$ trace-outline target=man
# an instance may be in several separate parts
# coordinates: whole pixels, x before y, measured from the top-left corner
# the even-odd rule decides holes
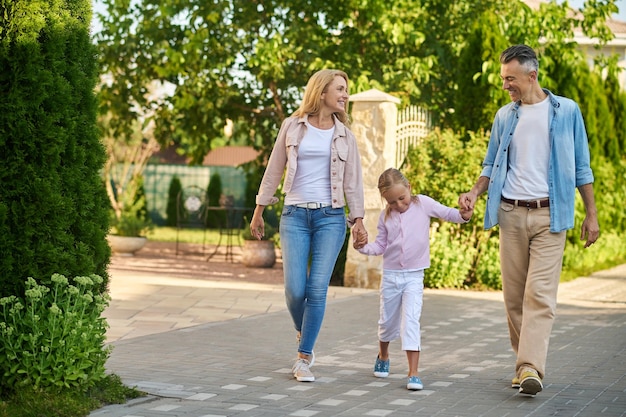
[[[512,388],[519,388],[520,393],[533,396],[542,390],[549,340],[556,309],[556,300],[567,230],[574,227],[575,188],[579,189],[587,213],[581,228],[581,239],[586,240],[585,247],[592,245],[600,235],[593,190],[593,180],[586,132],[580,109],[574,101],[553,94],[538,84],[538,61],[534,50],[524,44],[508,47],[500,56],[503,89],[508,91],[512,102],[500,108],[495,117],[481,176],[470,191],[459,196],[459,204],[462,209],[473,209],[478,196],[488,190],[484,228],[500,225],[500,250],[503,293],[508,322],[511,345],[517,356],[515,376],[512,381]]]

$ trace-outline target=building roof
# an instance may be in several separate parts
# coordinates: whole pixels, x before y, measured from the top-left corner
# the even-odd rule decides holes
[[[259,156],[259,152],[250,146],[225,146],[227,147],[222,147],[211,150],[205,157],[202,164],[210,166],[231,166],[236,167],[248,162],[255,160]]]
[[[202,165],[207,166],[227,166],[236,167],[248,162],[252,161],[258,157],[259,152],[250,146],[226,146],[211,150],[203,159]],[[176,146],[170,146],[166,148],[163,148],[152,156],[150,162],[160,164],[188,165],[191,158],[178,154]]]

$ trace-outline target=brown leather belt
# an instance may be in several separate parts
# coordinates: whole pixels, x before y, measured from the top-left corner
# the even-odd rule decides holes
[[[513,200],[501,197],[501,201],[510,204],[522,207],[531,208],[533,209],[549,207],[549,199],[535,200]]]

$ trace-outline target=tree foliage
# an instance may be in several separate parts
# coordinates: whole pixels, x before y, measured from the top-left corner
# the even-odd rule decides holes
[[[617,10],[614,0],[592,0],[584,11],[584,20],[568,12],[567,3],[542,3],[539,11],[533,10],[523,2],[428,0],[400,0],[392,2],[380,0],[317,1],[291,0],[102,0],[107,12],[99,17],[103,28],[97,37],[104,77],[100,95],[101,111],[117,116],[111,122],[114,131],[122,133],[140,113],[154,115],[155,135],[162,144],[177,144],[197,163],[212,148],[231,142],[255,145],[267,153],[271,148],[278,126],[298,105],[302,88],[314,70],[330,67],[347,69],[352,79],[352,92],[378,88],[401,98],[405,104],[420,104],[439,116],[438,124],[468,130],[490,127],[493,108],[507,99],[500,91],[498,56],[503,47],[513,43],[526,43],[547,52],[542,58],[546,85],[563,70],[584,60],[571,41],[574,27],[579,26],[602,43],[611,38],[603,20]],[[235,125],[232,138],[223,133],[228,119]],[[154,88],[166,94],[153,95]]]
[[[333,67],[347,70],[351,78],[351,93],[377,88],[400,98],[404,104],[417,104],[431,111],[435,124],[442,128],[453,128],[464,142],[474,141],[490,128],[496,109],[510,99],[501,90],[499,54],[507,46],[524,42],[537,50],[540,61],[540,84],[557,94],[571,97],[579,103],[589,131],[590,146],[600,162],[605,155],[618,164],[626,147],[625,95],[616,91],[617,60],[600,56],[595,69],[589,70],[587,59],[572,40],[576,27],[601,45],[613,38],[604,21],[617,10],[616,0],[587,0],[585,8],[573,14],[567,3],[541,2],[537,11],[522,1],[472,0],[463,1],[441,0],[349,0],[343,1],[271,0],[103,0],[108,12],[100,18],[104,30],[97,36],[105,76],[100,95],[102,112],[116,115],[113,128],[122,132],[138,114],[151,114],[155,121],[155,136],[163,145],[176,144],[197,163],[210,149],[228,144],[251,144],[262,151],[258,162],[246,165],[248,182],[246,205],[253,205],[264,159],[271,150],[280,122],[297,108],[302,90],[311,74],[318,69]],[[497,263],[485,259],[475,264],[479,275],[490,276]],[[493,239],[474,240],[478,254],[494,251]],[[158,85],[168,94],[148,94]],[[232,135],[226,135],[223,128],[232,120]]]
[[[0,0],[0,153],[3,157],[0,172],[0,295],[22,295],[27,277],[46,281],[56,272],[70,277],[94,274],[106,277],[110,253],[105,238],[108,227],[107,200],[99,173],[104,161],[104,150],[99,140],[95,122],[97,108],[94,93],[97,78],[96,53],[90,37],[91,2],[87,0],[66,1]],[[107,288],[105,279],[99,290]]]

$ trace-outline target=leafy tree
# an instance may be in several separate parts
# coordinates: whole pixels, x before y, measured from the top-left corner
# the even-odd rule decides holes
[[[624,159],[624,149],[626,149],[626,91],[620,88],[618,73],[620,69],[617,63],[617,57],[607,59],[607,64],[601,66],[607,68],[607,75],[604,81],[604,91],[608,99],[609,112],[613,115],[613,126],[612,135],[607,141],[604,152],[608,159],[614,163],[618,163]]]
[[[99,173],[106,158],[95,127],[96,103],[94,94],[97,72],[96,50],[90,39],[91,2],[87,0],[57,1],[1,0],[0,5],[0,132],[0,152],[3,156],[0,172],[0,274],[0,295],[22,295],[27,276],[47,283],[55,272],[71,277],[96,274],[106,278],[110,252],[105,239],[108,228],[107,199]],[[105,291],[106,279],[97,290]]]
[[[616,9],[615,0],[588,0],[581,16],[571,14],[567,3],[542,2],[537,12],[521,1],[398,0],[393,2],[378,0],[315,1],[289,0],[104,0],[108,13],[100,18],[104,30],[97,37],[103,71],[110,76],[101,86],[101,112],[113,114],[111,129],[124,132],[140,114],[151,114],[155,124],[155,136],[162,145],[177,143],[196,164],[212,148],[234,142],[251,144],[262,151],[258,161],[247,166],[248,190],[247,203],[253,202],[263,162],[272,148],[280,122],[298,106],[303,85],[314,71],[332,66],[350,71],[352,93],[375,87],[400,97],[404,104],[418,104],[432,111],[435,123],[444,128],[452,127],[463,133],[461,138],[472,141],[490,127],[495,110],[509,99],[501,90],[499,54],[505,46],[522,42],[535,48],[540,56],[540,84],[558,94],[569,96],[580,103],[588,125],[594,152],[613,154],[624,147],[624,134],[615,132],[624,124],[623,100],[612,94],[607,102],[603,96],[604,87],[615,81],[597,77],[600,71],[611,68],[602,61],[598,72],[591,72],[572,38],[576,27],[602,44],[612,38],[604,22]],[[481,254],[494,249],[491,238],[474,246]],[[482,262],[476,267],[495,271],[494,262]],[[232,122],[233,135],[226,135],[223,128]],[[153,95],[156,86],[168,94]]]
[[[116,114],[111,121],[113,129],[119,132],[130,129],[130,123],[140,114],[153,114],[156,125],[155,134],[161,144],[178,143],[196,163],[212,148],[243,138],[268,153],[280,122],[296,108],[302,88],[313,71],[326,67],[352,69],[352,92],[377,87],[400,97],[405,103],[421,104],[441,116],[438,122],[445,126],[455,126],[453,115],[462,113],[464,101],[476,98],[479,104],[500,100],[490,89],[470,85],[466,76],[484,87],[498,85],[498,55],[504,44],[525,42],[538,48],[540,38],[545,48],[551,48],[552,58],[570,65],[581,58],[570,41],[576,25],[605,43],[611,37],[602,21],[616,10],[615,0],[593,0],[585,11],[585,20],[581,21],[568,14],[567,3],[542,3],[539,11],[533,11],[523,2],[428,0],[369,1],[351,0],[345,1],[259,0],[103,0],[107,13],[100,17],[103,29],[97,36],[105,78],[101,90],[101,111]],[[461,65],[469,45],[471,51],[478,47],[482,54],[473,57],[470,69]],[[228,119],[235,128],[232,138],[223,133]],[[468,86],[470,95],[463,95],[462,85]],[[490,112],[485,108],[483,119]],[[153,94],[159,90],[168,94]]]
[[[142,127],[143,116],[139,119],[132,120],[128,127],[132,130],[115,132],[115,121],[110,112],[105,115],[101,115],[98,121],[103,133],[103,140],[106,150],[106,162],[102,173],[111,210],[111,219],[112,231],[116,234],[123,236],[141,236],[151,229],[152,225],[146,205],[145,192],[143,188],[143,172],[151,156],[159,149],[159,145],[153,135],[151,123]]]
[[[454,92],[456,96],[454,114],[450,116],[456,129],[460,131],[477,131],[489,127],[498,108],[505,103],[508,98],[505,91],[500,88],[500,81],[497,75],[500,67],[490,59],[508,46],[508,41],[501,32],[491,29],[498,26],[498,16],[492,13],[485,13],[473,22],[471,30],[467,40],[467,45],[460,53],[457,71],[458,88]],[[483,72],[488,75],[482,77]]]

